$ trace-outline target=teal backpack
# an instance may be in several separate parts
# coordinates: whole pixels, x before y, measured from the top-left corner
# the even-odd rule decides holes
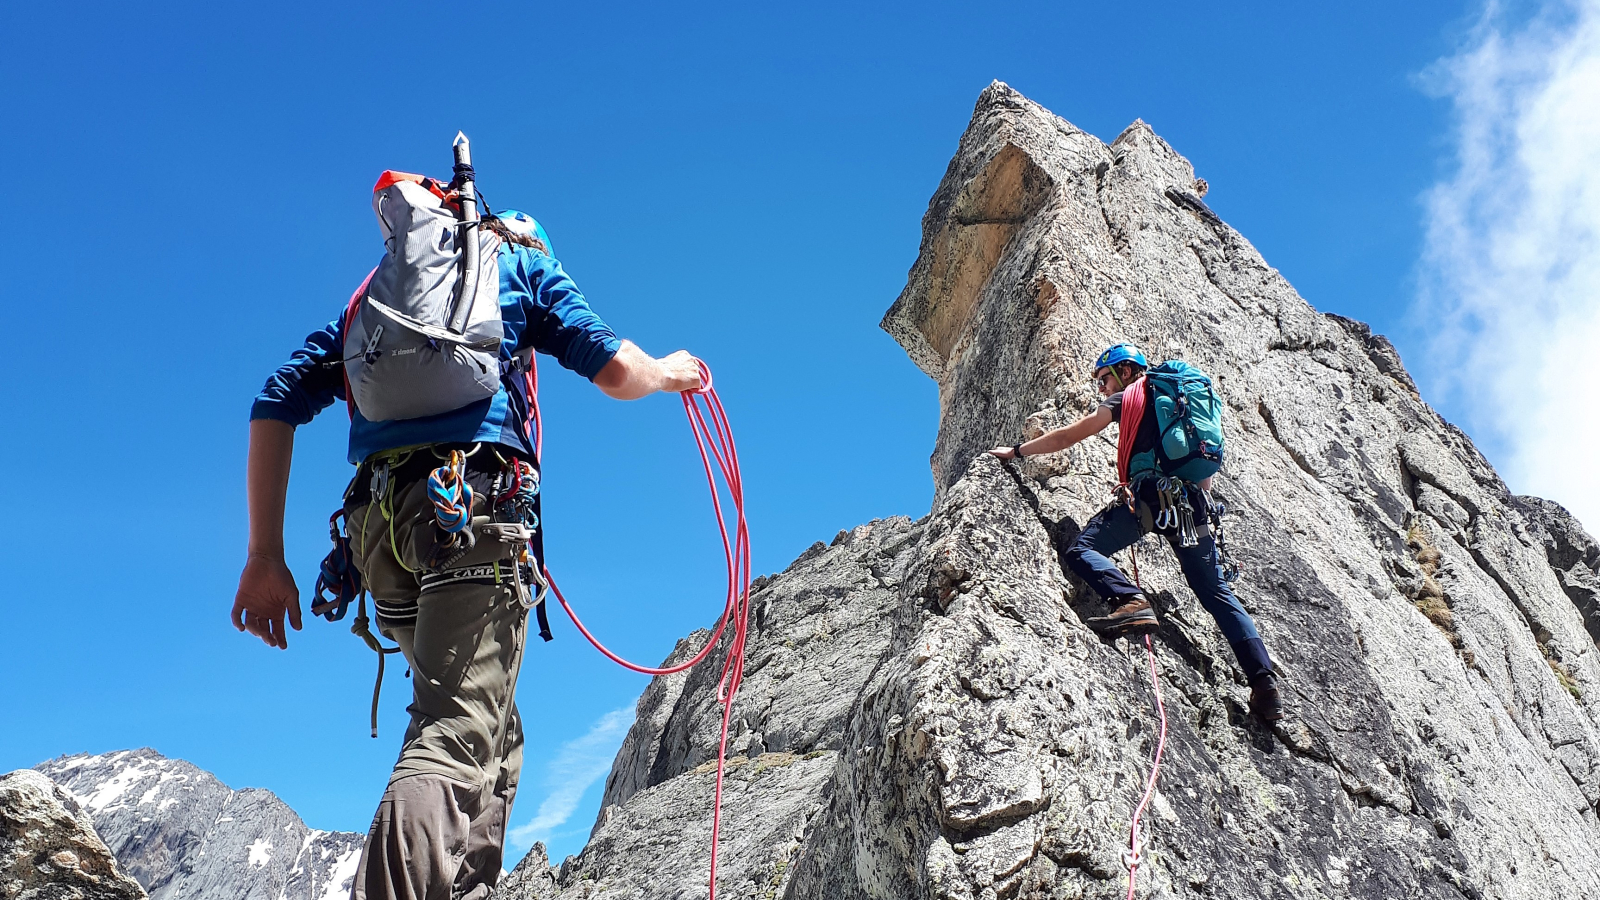
[[[1200,482],[1220,469],[1223,459],[1222,405],[1209,377],[1196,367],[1182,361],[1172,360],[1160,364],[1146,371],[1147,403],[1154,405],[1159,438],[1156,450],[1136,454],[1129,462],[1130,479],[1152,473],[1174,477],[1190,483]]]

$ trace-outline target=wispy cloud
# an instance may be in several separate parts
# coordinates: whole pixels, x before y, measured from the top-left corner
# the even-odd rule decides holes
[[[546,769],[543,782],[544,796],[531,821],[511,829],[507,837],[513,846],[526,849],[536,841],[549,842],[554,831],[567,822],[590,786],[609,772],[613,760],[636,715],[632,705],[607,713],[595,722],[587,733],[563,745]]]
[[[1431,379],[1456,408],[1467,410],[1468,425],[1496,460],[1514,491],[1541,495],[1564,504],[1593,530],[1600,526],[1600,415],[1596,415],[1593,367],[1600,352],[1600,0],[1549,0],[1529,14],[1490,0],[1460,52],[1433,65],[1424,82],[1455,106],[1455,166],[1427,195],[1427,248],[1421,274],[1423,324],[1433,332]]]

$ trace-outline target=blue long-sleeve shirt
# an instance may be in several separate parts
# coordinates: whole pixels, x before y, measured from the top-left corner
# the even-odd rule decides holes
[[[554,257],[520,245],[504,243],[498,252],[499,296],[504,333],[500,351],[503,362],[528,347],[556,358],[560,365],[592,380],[619,349],[621,341],[592,308]],[[371,423],[352,408],[347,459],[355,465],[377,452],[422,444],[453,442],[494,442],[531,458],[536,450],[529,426],[530,403],[524,378],[508,377],[493,396],[447,413],[411,419]],[[251,419],[273,419],[301,426],[337,400],[346,400],[343,340],[345,317],[343,311],[332,323],[308,336],[304,345],[273,373],[252,405]]]

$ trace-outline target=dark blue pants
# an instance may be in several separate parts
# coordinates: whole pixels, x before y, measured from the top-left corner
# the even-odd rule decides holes
[[[1270,660],[1252,619],[1240,604],[1223,575],[1213,535],[1202,536],[1196,546],[1180,547],[1176,534],[1165,534],[1188,584],[1203,606],[1215,619],[1221,632],[1231,645],[1247,679],[1273,671]],[[1142,593],[1108,557],[1134,544],[1144,534],[1138,516],[1125,505],[1119,503],[1093,516],[1065,555],[1068,567],[1114,607]],[[1197,490],[1192,498],[1198,511],[1204,509]]]

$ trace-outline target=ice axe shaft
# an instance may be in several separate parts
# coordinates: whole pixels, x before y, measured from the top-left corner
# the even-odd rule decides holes
[[[463,333],[475,299],[480,261],[480,247],[478,237],[479,214],[471,164],[469,140],[459,131],[453,143],[455,183],[461,211],[461,225],[458,236],[458,244],[463,250],[461,275],[449,322],[450,331],[459,334]]]

